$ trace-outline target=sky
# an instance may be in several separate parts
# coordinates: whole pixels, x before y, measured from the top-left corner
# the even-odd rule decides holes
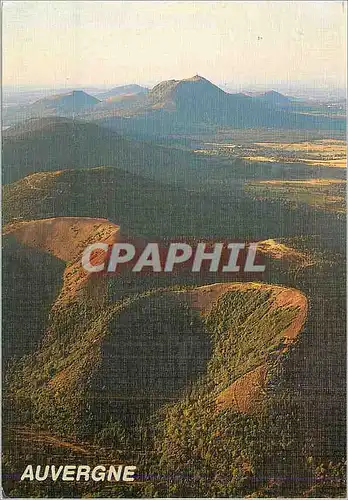
[[[201,2],[181,1],[60,1],[5,1],[3,5],[3,85],[54,86],[106,86],[133,83],[151,85],[163,80],[187,78],[199,74],[218,84],[234,86],[295,82],[316,87],[346,87],[346,3],[339,1],[207,1]]]

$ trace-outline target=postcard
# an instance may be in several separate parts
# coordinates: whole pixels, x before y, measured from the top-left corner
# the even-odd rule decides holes
[[[346,497],[346,141],[347,3],[339,1],[3,1],[2,6],[2,374],[2,498],[257,498]]]

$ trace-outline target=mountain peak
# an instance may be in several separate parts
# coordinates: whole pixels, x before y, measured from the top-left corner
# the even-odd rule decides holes
[[[285,96],[277,91],[273,90],[269,90],[269,91],[264,92],[264,95],[275,95],[279,96],[280,95],[284,97]]]
[[[166,104],[172,107],[174,103],[178,103],[178,100],[188,102],[188,99],[192,104],[192,100],[202,100],[216,98],[218,99],[220,96],[225,95],[224,91],[205,78],[197,74],[194,76],[186,79],[176,80],[175,79],[164,81],[156,85],[150,92],[150,96],[157,104],[157,106],[162,107]]]
[[[90,95],[85,92],[86,91],[80,90],[74,90],[69,94],[72,95]]]
[[[148,93],[149,89],[145,87],[135,84],[128,84],[125,85],[114,87],[107,91],[97,94],[97,98],[104,100],[115,97],[124,96],[146,94]]]
[[[184,79],[181,81],[192,82],[202,81],[206,82],[211,83],[210,81],[203,77],[197,74],[196,75],[190,78]]]
[[[292,100],[286,96],[274,90],[269,90],[271,91],[266,91],[263,95],[263,99],[277,103],[288,103]]]
[[[73,91],[62,94],[57,94],[46,97],[35,102],[32,106],[40,106],[46,109],[54,109],[59,110],[62,112],[78,112],[92,107],[101,101],[87,93],[82,90],[71,90]]]

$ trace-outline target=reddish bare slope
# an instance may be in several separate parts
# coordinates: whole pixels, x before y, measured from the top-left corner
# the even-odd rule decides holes
[[[86,272],[81,265],[81,257],[84,250],[87,246],[95,242],[103,242],[111,244],[120,237],[119,226],[110,222],[106,219],[81,217],[59,217],[57,218],[26,221],[10,224],[5,227],[4,235],[13,235],[18,242],[29,247],[45,251],[66,262],[66,267],[63,280],[63,286],[55,305],[66,303],[78,294],[78,292],[85,288],[92,298],[103,293],[102,288],[105,280],[99,279],[97,283],[92,275]],[[95,251],[92,261],[97,264],[102,254]],[[94,282],[89,284],[89,280]]]
[[[261,283],[217,283],[181,292],[173,292],[180,297],[194,309],[200,311],[202,317],[208,317],[215,309],[220,300],[230,293],[242,294],[267,292],[267,309],[265,314],[269,315],[275,310],[292,310],[291,321],[273,333],[271,325],[264,343],[264,355],[250,363],[240,372],[240,376],[217,395],[216,400],[217,411],[227,408],[248,413],[256,410],[261,402],[267,379],[269,364],[267,360],[267,353],[273,342],[284,341],[279,354],[285,351],[289,343],[294,341],[304,325],[307,314],[307,299],[299,290]],[[88,274],[81,266],[81,255],[86,246],[96,241],[110,244],[119,240],[121,235],[119,226],[105,219],[70,217],[56,218],[14,223],[5,227],[5,233],[14,236],[21,244],[47,252],[66,262],[63,284],[60,294],[52,308],[56,311],[65,305],[69,305],[84,296],[90,303],[106,296],[106,277]],[[258,336],[258,325],[257,320],[251,331],[251,348],[253,344],[253,338]],[[64,373],[64,381],[68,372],[64,370],[53,379],[57,382]],[[232,337],[238,333],[231,328],[227,333]],[[99,254],[94,256],[94,263],[98,262]],[[243,296],[238,307],[244,307]],[[174,294],[170,291],[168,297]],[[235,314],[232,309],[229,314]],[[149,316],[150,325],[152,320]]]
[[[277,309],[296,308],[297,312],[290,324],[282,330],[282,336],[284,340],[282,348],[278,352],[278,356],[286,351],[287,345],[295,341],[296,338],[303,328],[307,315],[308,306],[306,297],[298,290],[281,286],[258,283],[220,283],[197,288],[191,291],[187,292],[192,307],[199,310],[203,316],[207,316],[212,310],[218,301],[225,293],[233,291],[260,290],[266,290],[271,292],[271,302],[269,311]],[[251,413],[256,412],[262,402],[267,380],[269,366],[269,362],[266,360],[257,367],[246,373],[235,381],[218,395],[216,399],[217,410],[219,411],[228,408],[245,413]],[[232,329],[230,335],[236,334]]]

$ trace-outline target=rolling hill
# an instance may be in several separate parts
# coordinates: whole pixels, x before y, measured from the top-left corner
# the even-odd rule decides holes
[[[150,286],[135,293],[121,295],[117,300],[110,292],[110,285],[120,290],[123,285],[122,277],[96,278],[89,276],[81,269],[80,256],[87,241],[112,241],[119,232],[119,227],[105,219],[63,218],[17,222],[7,227],[5,238],[14,238],[23,255],[33,251],[46,252],[65,265],[60,290],[46,310],[46,320],[24,356],[11,365],[6,378],[4,416],[14,434],[22,436],[19,446],[23,448],[27,436],[34,441],[39,437],[38,428],[45,429],[45,439],[57,447],[63,463],[71,458],[71,451],[80,456],[92,445],[83,442],[92,438],[95,444],[112,446],[129,459],[151,471],[159,459],[170,478],[175,467],[193,457],[200,462],[206,449],[215,456],[220,469],[226,466],[225,460],[237,467],[241,460],[258,469],[258,455],[250,455],[247,442],[230,449],[231,435],[236,442],[256,435],[263,439],[264,408],[268,403],[268,382],[276,361],[282,359],[303,327],[307,311],[306,297],[299,291],[285,287],[258,283],[220,283],[203,286],[185,286],[157,289]],[[280,437],[277,432],[265,442],[278,446]],[[34,457],[49,455],[51,447],[35,451]],[[162,481],[154,480],[150,482],[160,493],[163,487]],[[209,461],[202,470],[212,471],[214,465]],[[60,447],[72,448],[64,457]],[[27,276],[17,276],[19,284]],[[142,482],[134,487],[142,492]],[[81,485],[87,493],[91,485]],[[186,439],[192,443],[186,451]],[[221,446],[225,452],[216,453]],[[221,484],[216,477],[213,484]],[[22,458],[17,456],[14,465]]]
[[[62,114],[65,115],[76,114],[80,112],[91,108],[101,101],[81,90],[74,90],[69,93],[54,95],[39,100],[32,104],[31,109],[39,115],[39,113],[45,114],[45,111],[58,115]]]
[[[98,168],[35,174],[6,187],[7,195],[4,206],[13,210],[4,240],[17,248],[22,260],[14,262],[5,289],[9,290],[15,280],[11,309],[16,304],[18,331],[8,325],[9,347],[16,345],[16,338],[24,333],[20,323],[25,317],[23,289],[31,274],[23,272],[28,261],[39,277],[47,264],[46,277],[55,269],[55,290],[44,288],[45,278],[37,278],[26,294],[36,294],[37,306],[31,317],[30,341],[23,352],[9,352],[9,356],[18,355],[8,372],[5,389],[5,421],[17,436],[35,432],[34,424],[51,432],[49,438],[56,443],[72,442],[82,448],[84,439],[110,446],[152,474],[161,462],[166,477],[171,478],[187,464],[197,463],[195,477],[183,477],[186,491],[199,492],[208,488],[210,494],[240,492],[251,493],[270,486],[275,469],[284,489],[300,494],[312,480],[311,471],[301,484],[287,484],[288,471],[305,474],[297,453],[310,440],[327,440],[326,430],[321,438],[323,407],[328,415],[338,402],[330,400],[326,377],[328,365],[338,370],[336,349],[341,336],[328,333],[323,338],[307,330],[301,335],[307,315],[307,300],[304,293],[291,287],[261,283],[210,283],[203,286],[182,281],[174,286],[148,282],[128,291],[128,276],[92,279],[81,271],[80,255],[87,242],[114,239],[119,233],[119,213],[121,230],[128,231],[126,210],[134,210],[128,219],[140,234],[158,226],[161,214],[166,224],[169,216],[161,210],[154,220],[149,213],[139,223],[148,225],[141,230],[134,222],[148,206],[155,207],[154,193],[145,189],[151,185],[159,189],[160,185],[113,168]],[[88,217],[87,206],[98,215],[99,193],[108,186],[118,194],[101,207],[106,211],[115,210],[111,221]],[[161,496],[173,495],[170,484],[157,479],[145,483]],[[321,318],[328,299],[319,301],[319,316],[312,295],[310,316]],[[298,384],[308,387],[305,400],[298,406],[296,391],[288,394]],[[31,221],[13,220],[21,213],[20,199]],[[242,481],[225,483],[231,467]],[[44,219],[48,206],[60,213],[55,218]],[[315,387],[315,402],[308,397],[314,381],[321,380]],[[185,193],[172,191],[182,204]],[[146,496],[141,482],[134,491]],[[171,205],[170,192],[163,191],[167,204]],[[123,194],[123,201],[114,209],[114,201]],[[42,260],[31,259],[32,252],[38,252]],[[128,189],[136,184],[137,198]],[[184,207],[179,219],[182,225],[186,213]],[[121,211],[127,196],[132,202]],[[313,419],[305,421],[307,408]],[[82,485],[86,494],[91,491],[89,485]],[[210,227],[217,222],[213,212]],[[81,197],[81,185],[88,186]],[[12,463],[18,468],[19,455]],[[130,459],[127,450],[136,450]],[[42,451],[33,458],[47,456]],[[70,205],[70,216],[63,215]],[[273,241],[265,245],[274,249]],[[277,279],[272,266],[272,279]]]
[[[181,168],[181,172],[187,169],[187,164],[199,163],[198,159],[187,153],[125,138],[110,130],[88,122],[59,117],[47,117],[27,120],[8,129],[3,134],[3,151],[2,155],[3,175],[3,183],[13,182],[31,173],[43,171],[49,171],[106,165],[114,166],[142,174],[151,173],[156,177],[166,177],[170,176],[175,182],[176,170]]]
[[[290,210],[277,200],[249,199],[240,188],[248,175],[263,176],[255,169],[229,162],[223,164],[197,159],[187,153],[127,139],[94,123],[51,117],[19,124],[4,133],[4,176],[8,183],[3,189],[4,245],[5,362],[9,365],[4,392],[4,420],[15,436],[31,436],[45,427],[49,443],[62,443],[68,450],[63,460],[71,461],[71,441],[79,450],[107,444],[116,459],[139,464],[144,473],[156,478],[136,485],[123,496],[256,496],[306,495],[315,491],[317,468],[342,456],[345,382],[340,378],[345,360],[343,258],[340,253],[343,223],[333,214],[321,214],[302,204]],[[80,268],[81,251],[90,241],[111,242],[127,233],[148,238],[234,239],[262,240],[261,251],[273,258],[261,283],[217,283],[203,277],[198,283],[184,276],[161,280],[135,280],[129,275],[91,278]],[[242,95],[228,95],[199,76],[187,80],[166,82],[138,100],[143,103],[128,120],[141,120],[154,131],[191,126],[190,117],[215,124],[215,115],[234,120],[232,110],[237,110],[238,120],[247,120],[261,103]],[[53,451],[49,446],[38,452],[23,444],[24,439],[12,438],[25,451],[11,457],[5,452],[8,477],[21,467],[24,459],[43,464]],[[81,484],[76,496],[91,496],[97,487]],[[287,246],[286,237],[298,237],[299,249]],[[45,496],[44,486],[30,491],[27,496]],[[126,493],[115,488],[106,495],[116,497]],[[306,236],[317,234],[318,249]],[[328,252],[318,261],[319,246]],[[61,496],[64,485],[57,484],[57,496]],[[280,115],[267,105],[272,117]],[[301,478],[301,482],[291,483],[291,477]],[[160,468],[165,479],[155,476]],[[86,448],[81,440],[91,442]]]
[[[111,99],[118,96],[127,96],[141,94],[146,94],[149,89],[145,87],[135,84],[127,84],[129,85],[118,86],[111,89],[105,92],[99,93],[97,95],[98,100],[106,100]]]
[[[164,81],[155,86],[149,93],[149,101],[153,102],[152,109],[157,109],[161,108],[170,110],[175,109],[183,109],[185,105],[190,107],[194,105],[197,107],[220,107],[223,102],[224,97],[226,96],[225,92],[201,76],[197,75],[194,77],[182,80],[172,80]]]
[[[284,288],[258,284],[220,284],[188,289],[152,291],[148,290],[114,301],[110,299],[105,280],[116,280],[122,287],[122,277],[95,277],[85,272],[81,265],[81,254],[86,245],[96,241],[115,242],[119,237],[119,227],[104,219],[60,217],[12,224],[6,227],[6,235],[23,247],[23,255],[34,250],[48,253],[66,264],[61,289],[49,312],[49,324],[36,351],[13,368],[10,392],[16,400],[24,401],[26,392],[34,403],[33,411],[46,412],[47,423],[75,434],[80,433],[74,425],[78,418],[79,428],[87,423],[83,422],[84,406],[92,406],[96,419],[102,405],[108,401],[109,411],[104,415],[110,420],[116,415],[121,418],[126,408],[137,413],[140,408],[153,411],[160,404],[180,397],[181,392],[206,372],[209,359],[215,355],[209,366],[216,386],[209,398],[224,398],[220,393],[241,377],[261,366],[267,361],[267,352],[274,349],[283,337],[293,340],[301,330],[306,316],[306,301],[298,298],[298,293]],[[252,357],[244,358],[243,351],[250,350],[250,342],[259,344]],[[254,401],[249,401],[249,405],[244,403],[241,411],[247,411]],[[20,379],[26,382],[25,394],[20,386]],[[227,350],[227,358],[218,354],[222,349]],[[20,377],[29,370],[31,374],[29,383],[27,376]],[[169,325],[166,320],[169,310],[172,321]],[[226,331],[222,339],[216,329]],[[54,390],[56,403],[50,397]],[[139,352],[138,358],[129,353]],[[28,383],[32,385],[32,391],[28,391]],[[251,321],[246,330],[247,318]],[[143,377],[136,376],[140,370]],[[241,338],[238,329],[243,333]]]
[[[290,106],[292,102],[292,99],[276,91],[272,90],[261,93],[251,93],[247,95],[249,95],[255,99],[261,100],[262,102],[266,103],[271,106],[275,106],[284,107]]]
[[[299,234],[310,234],[318,227],[325,223],[330,244],[339,246],[339,240],[332,241],[331,234],[335,231],[340,231],[343,222],[323,213],[310,212],[310,207],[304,206],[291,211],[280,203],[271,203],[262,199],[253,199],[245,194],[242,199],[236,194],[232,197],[227,193],[212,193],[208,191],[167,184],[114,167],[98,167],[85,169],[63,170],[52,172],[38,172],[3,187],[3,223],[54,217],[81,217],[106,218],[128,230],[132,234],[150,238],[173,238],[184,237],[197,241],[202,238],[214,241],[236,240],[249,241],[267,240],[271,236],[275,238],[284,236],[283,226],[288,228],[288,236]],[[244,218],[248,215],[247,221],[241,227],[240,220]],[[266,207],[268,211],[268,219],[263,216]]]
[[[174,186],[162,184],[151,179],[136,175],[121,169],[110,167],[99,167],[87,169],[65,170],[32,174],[3,188],[3,219],[5,223],[36,219],[45,219],[49,217],[95,217],[107,218],[127,228],[135,234],[157,237],[164,236],[177,236],[186,232],[199,235],[203,232],[208,220],[222,231],[226,217],[223,207],[214,208],[215,202],[211,199]],[[188,220],[187,213],[197,213],[196,217]],[[168,218],[172,219],[172,226],[168,227]]]
[[[291,103],[291,99],[288,97],[276,91],[272,90],[264,93],[261,97],[264,101],[266,101],[271,104],[282,105],[288,105]]]
[[[42,98],[31,103],[19,104],[5,107],[3,111],[3,120],[2,125],[7,128],[11,126],[33,118],[55,117],[59,116],[64,117],[74,117],[91,110],[102,101],[81,90],[72,90],[69,92],[50,95]]]

